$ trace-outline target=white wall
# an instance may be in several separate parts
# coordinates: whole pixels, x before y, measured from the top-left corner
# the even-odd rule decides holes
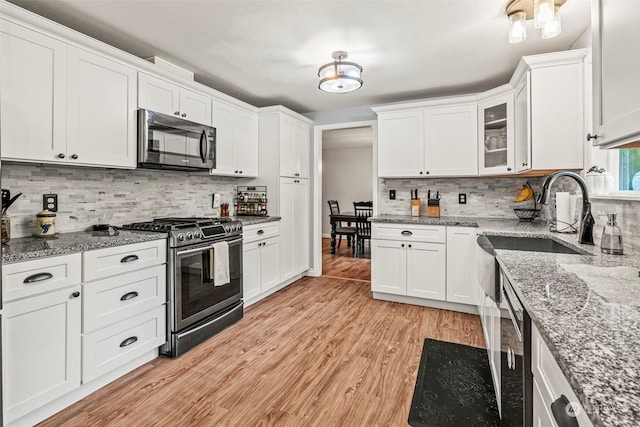
[[[353,201],[360,201],[373,200],[373,178],[372,163],[373,149],[371,145],[366,147],[338,148],[323,149],[322,172],[323,179],[322,188],[323,209],[322,232],[323,236],[328,236],[330,232],[328,200],[338,200],[341,211],[353,211]]]

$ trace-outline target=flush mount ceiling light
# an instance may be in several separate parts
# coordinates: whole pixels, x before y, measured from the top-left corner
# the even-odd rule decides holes
[[[346,93],[354,91],[358,89],[362,86],[363,82],[361,78],[362,67],[356,63],[342,61],[348,57],[347,52],[341,51],[336,51],[331,54],[335,61],[327,64],[320,67],[318,72],[319,82],[318,88],[324,91],[332,93]]]
[[[561,34],[561,22],[559,12],[560,8],[567,0],[512,0],[507,7],[506,11],[509,23],[509,43],[518,43],[526,40],[526,21],[533,19],[535,28],[541,29],[543,39],[553,38]]]

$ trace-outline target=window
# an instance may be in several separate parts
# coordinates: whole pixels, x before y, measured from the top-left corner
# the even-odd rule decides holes
[[[640,191],[640,148],[629,148],[627,149],[620,149],[618,155],[618,189],[621,191]]]

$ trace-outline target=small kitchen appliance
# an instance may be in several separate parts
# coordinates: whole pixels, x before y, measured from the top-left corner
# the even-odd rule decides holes
[[[617,225],[615,212],[607,214],[608,219],[603,231],[601,242],[601,252],[606,254],[623,255],[623,242],[621,229]]]
[[[267,186],[238,186],[236,192],[235,216],[267,216]]]
[[[179,356],[239,320],[243,317],[242,228],[241,222],[227,218],[157,218],[150,221],[123,225],[123,229],[148,231],[166,233],[168,237],[167,278],[167,343],[160,348],[161,353],[173,357]],[[229,282],[221,285],[214,284],[214,274],[216,254],[220,244],[228,247],[228,264]]]

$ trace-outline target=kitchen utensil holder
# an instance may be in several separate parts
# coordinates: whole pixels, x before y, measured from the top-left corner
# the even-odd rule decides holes
[[[440,206],[439,204],[440,200],[438,199],[429,199],[427,205],[427,215],[428,217],[432,217],[439,218],[440,216]]]
[[[1,242],[4,243],[8,243],[10,240],[11,229],[11,225],[10,218],[6,215],[2,215],[1,218],[1,234]]]
[[[415,199],[411,199],[410,203],[411,211],[411,216],[414,217],[419,217],[421,213],[421,199],[413,198]]]

